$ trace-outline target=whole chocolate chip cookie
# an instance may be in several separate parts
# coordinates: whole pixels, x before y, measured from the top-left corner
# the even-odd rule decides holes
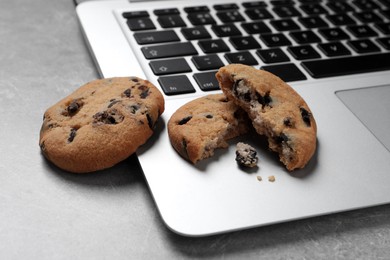
[[[168,123],[168,132],[171,143],[175,150],[184,158],[190,161],[194,164],[200,160],[207,158],[213,155],[215,149],[228,147],[227,140],[248,132],[250,122],[245,112],[238,107],[234,102],[227,99],[224,94],[212,94],[204,97],[198,98],[180,107],[171,117]]]
[[[278,77],[268,72],[244,65],[236,64],[231,64],[221,68],[216,75],[221,88],[227,97],[232,100],[247,112],[251,120],[254,127],[259,134],[267,136],[270,149],[274,151],[278,152],[281,162],[285,164],[287,169],[291,171],[298,168],[303,168],[313,155],[316,149],[316,133],[317,129],[315,120],[311,111],[306,103],[298,93]]]
[[[164,99],[160,91],[148,81],[135,77],[122,77],[97,80],[85,84],[71,94],[49,108],[44,112],[43,124],[41,128],[39,144],[43,155],[50,161],[62,169],[72,172],[79,173],[90,172],[108,168],[125,159],[136,151],[138,147],[145,143],[153,133],[155,124],[164,110]]]

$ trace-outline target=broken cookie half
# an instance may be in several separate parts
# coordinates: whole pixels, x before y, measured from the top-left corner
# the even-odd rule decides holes
[[[300,95],[286,83],[278,77],[268,72],[244,65],[238,64],[230,64],[219,69],[216,75],[222,90],[228,99],[233,101],[240,107],[247,112],[257,133],[263,135],[267,136],[270,149],[278,153],[281,161],[289,171],[304,167],[312,157],[316,149],[316,135],[317,129],[315,120],[309,107]]]
[[[231,100],[228,100],[225,95],[221,94],[213,94],[198,98],[185,104],[176,111],[171,117],[168,123],[168,133],[170,141],[175,150],[183,157],[194,164],[201,160],[212,156],[217,148],[228,148],[228,140],[243,134],[248,131],[250,124],[248,117],[244,111]]]

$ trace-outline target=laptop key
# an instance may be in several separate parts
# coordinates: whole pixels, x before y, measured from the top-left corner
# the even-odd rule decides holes
[[[326,9],[319,4],[306,4],[308,5],[303,5],[299,7],[308,15],[315,15],[326,14],[329,12]]]
[[[141,50],[144,55],[146,59],[155,59],[160,58],[173,57],[191,55],[196,55],[198,52],[190,42],[183,42],[179,43],[165,44],[145,47],[142,47]]]
[[[319,48],[326,56],[331,57],[337,56],[350,55],[351,53],[351,51],[346,48],[341,42],[333,42],[329,43],[323,43],[318,45]]]
[[[241,25],[244,30],[249,34],[255,34],[266,33],[270,33],[271,31],[271,29],[263,22],[252,22],[250,23],[242,23]]]
[[[340,28],[327,28],[325,29],[320,29],[319,32],[329,41],[337,41],[349,39],[351,38]]]
[[[137,18],[142,17],[149,17],[149,13],[146,11],[128,11],[130,12],[126,12],[122,13],[122,16],[127,19]]]
[[[168,28],[181,27],[185,27],[186,25],[184,21],[181,17],[180,15],[165,15],[157,17],[157,20],[163,28]]]
[[[321,17],[317,16],[310,16],[312,17],[308,17],[298,18],[298,19],[301,24],[307,28],[315,28],[328,27],[328,25]]]
[[[259,69],[262,69],[272,73],[276,75],[286,82],[296,81],[305,80],[307,79],[305,75],[301,72],[295,64],[289,63],[288,64],[272,65],[263,66]]]
[[[218,18],[224,23],[229,23],[241,21],[245,21],[245,18],[238,12],[240,11],[234,10],[230,10],[226,11],[221,11],[217,13]]]
[[[149,44],[167,42],[180,41],[180,39],[175,32],[175,31],[171,30],[167,30],[165,31],[158,31],[138,32],[134,33],[134,37],[138,44],[142,45],[143,44]]]
[[[269,19],[273,18],[273,16],[267,9],[261,8],[254,8],[256,9],[251,9],[245,10],[245,13],[248,15],[250,19],[254,20],[258,20]]]
[[[272,0],[271,3],[272,5],[277,6],[292,5],[294,5],[295,4],[293,0]]]
[[[388,50],[390,50],[390,37],[384,37],[382,38],[378,38],[376,39],[379,44],[383,46],[382,47]]]
[[[155,75],[164,75],[177,73],[181,73],[190,72],[192,71],[190,67],[184,58],[180,58],[176,59],[162,60],[155,61],[151,61],[149,64],[152,70]]]
[[[377,54],[365,55],[339,58],[325,59],[318,60],[314,61],[306,61],[302,62],[302,66],[306,69],[313,78],[322,78],[338,76],[350,75],[363,73],[368,72],[374,72],[379,71],[390,70],[390,53],[381,53]]]
[[[199,73],[195,73],[193,76],[195,80],[199,86],[201,90],[206,91],[216,90],[220,89],[219,84],[215,76],[215,75],[217,71],[213,71],[211,72]]]
[[[272,48],[274,49],[257,50],[257,55],[261,58],[264,63],[275,63],[286,62],[290,61],[289,57],[279,48]]]
[[[374,44],[371,40],[367,39],[362,39],[364,40],[358,40],[348,41],[348,44],[358,53],[364,53],[375,52],[380,51],[380,48]]]
[[[332,2],[328,2],[327,5],[330,9],[336,13],[346,13],[354,10],[349,4],[342,1],[330,1]]]
[[[213,6],[215,10],[219,11],[224,10],[239,9],[238,5],[233,3],[229,3],[227,4],[218,4]]]
[[[312,31],[299,31],[295,32],[291,32],[290,35],[297,43],[302,44],[306,44],[310,43],[321,42],[321,39]]]
[[[208,7],[206,6],[193,6],[189,7],[185,7],[184,10],[187,13],[191,13],[204,12],[208,12],[210,11]]]
[[[226,52],[230,51],[229,47],[226,44],[222,39],[217,39],[215,40],[203,40],[198,42],[198,44],[205,53],[211,53]]]
[[[377,28],[384,34],[385,34],[389,35],[390,33],[390,22],[385,23],[383,22],[375,24],[376,28]]]
[[[353,15],[361,21],[361,22],[365,24],[366,23],[378,22],[382,22],[384,20],[375,13],[371,11],[366,11],[368,12],[362,12],[356,13]]]
[[[187,40],[206,39],[210,39],[211,37],[211,36],[204,26],[198,26],[197,27],[189,28],[182,28],[181,31],[184,36]]]
[[[184,75],[180,75],[178,76],[168,76],[160,77],[159,76],[158,81],[163,91],[166,95],[173,95],[190,93],[194,93],[196,91],[195,90],[188,78]]]
[[[291,45],[291,42],[284,34],[280,33],[277,33],[273,34],[264,34],[260,35],[260,38],[267,46],[272,47],[276,47],[288,45]]]
[[[246,36],[242,37],[238,36],[240,37],[233,37],[229,38],[230,42],[231,42],[235,49],[240,50],[245,50],[261,48],[260,44],[251,36]]]
[[[353,3],[355,5],[359,8],[364,11],[366,10],[370,10],[379,8],[379,7],[374,1],[366,0],[354,0]]]
[[[176,8],[169,8],[165,9],[157,9],[153,11],[155,15],[159,16],[164,15],[169,15],[178,14],[181,12]]]
[[[340,14],[329,15],[325,17],[330,21],[336,26],[349,25],[356,24],[356,21],[351,18],[348,14],[344,13]]]
[[[301,28],[291,19],[282,19],[278,20],[274,20],[270,22],[272,26],[277,30],[275,31],[285,31],[298,30]]]
[[[252,2],[243,2],[242,5],[246,8],[251,8],[266,7],[267,5],[267,3],[262,1],[254,1]]]
[[[356,25],[352,26],[348,26],[347,28],[355,37],[359,38],[363,38],[377,36],[378,34],[372,29],[367,25]]]
[[[146,17],[141,17],[139,18],[127,19],[127,24],[130,30],[133,31],[145,30],[156,29],[155,25],[154,24],[150,18]]]
[[[301,16],[301,13],[293,6],[278,6],[274,8],[273,7],[273,11],[279,16],[284,18],[287,17]]]
[[[218,56],[219,55],[213,54],[211,55],[195,56],[191,59],[194,64],[198,70],[207,70],[218,69],[223,66],[224,66],[224,64]]]
[[[212,24],[216,24],[216,22],[215,20],[210,13],[206,12],[198,12],[194,13],[189,13],[187,17],[191,24],[196,25],[203,25]]]
[[[241,51],[243,52],[227,53],[224,56],[229,63],[239,63],[247,65],[251,65],[251,66],[259,64],[258,63],[257,61],[250,52],[246,51]]]
[[[287,48],[294,58],[298,60],[303,60],[319,58],[321,57],[320,55],[312,46],[308,45],[302,45],[300,46],[291,46]]]
[[[241,35],[241,33],[239,29],[233,24],[224,24],[222,25],[215,25],[211,26],[211,28],[217,36],[221,37],[236,36]]]

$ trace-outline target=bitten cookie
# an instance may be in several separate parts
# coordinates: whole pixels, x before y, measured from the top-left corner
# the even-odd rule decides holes
[[[207,158],[213,155],[216,148],[228,148],[227,140],[238,136],[247,132],[250,125],[249,120],[245,112],[238,107],[233,101],[229,101],[223,94],[211,94],[191,101],[178,109],[171,117],[168,123],[168,132],[171,144],[178,153],[184,158],[190,161],[194,164],[200,160]]]
[[[145,143],[153,133],[154,125],[164,110],[164,98],[158,89],[148,81],[135,77],[123,77],[119,78],[111,78],[92,81],[84,85],[46,110],[41,128],[39,145],[45,157],[60,168],[71,172],[80,173],[90,172],[108,168],[127,158],[136,151],[138,147]]]
[[[316,147],[316,133],[317,129],[315,120],[309,107],[300,95],[287,84],[278,77],[268,72],[244,65],[236,64],[231,64],[221,68],[216,75],[221,88],[227,97],[231,99],[248,113],[254,127],[259,134],[267,136],[270,149],[274,151],[278,152],[281,162],[285,164],[286,168],[291,171],[298,168],[303,168],[314,154]]]

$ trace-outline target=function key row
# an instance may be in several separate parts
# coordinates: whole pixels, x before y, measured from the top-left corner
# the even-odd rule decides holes
[[[279,15],[280,19],[271,20],[270,23],[277,31],[298,30],[302,27],[291,18],[296,17],[303,27],[310,28],[329,27],[329,23],[334,26],[351,25],[373,23],[379,23],[384,22],[382,15],[390,19],[390,10],[379,13],[370,11],[347,13],[326,14],[322,17],[315,15],[304,16],[294,9],[284,9],[287,7],[282,5],[281,9],[273,10]],[[157,28],[146,10],[122,13],[127,20],[127,25],[131,31],[153,30]],[[164,9],[162,10],[157,10],[157,21],[162,28],[188,27],[186,23],[180,15],[178,9]],[[190,12],[187,17],[192,26],[209,25],[216,25],[218,20],[209,12]],[[224,10],[215,14],[222,23],[226,24],[238,22],[245,22],[246,20],[242,14],[237,10]],[[245,11],[245,14],[253,21],[260,21],[268,19],[273,19],[274,17],[267,9],[261,8],[253,8]],[[325,21],[323,17],[327,18]]]

